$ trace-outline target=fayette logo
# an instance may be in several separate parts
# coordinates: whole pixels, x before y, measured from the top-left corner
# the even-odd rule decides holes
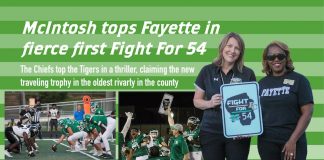
[[[215,78],[212,80],[217,81],[218,81],[219,78]]]

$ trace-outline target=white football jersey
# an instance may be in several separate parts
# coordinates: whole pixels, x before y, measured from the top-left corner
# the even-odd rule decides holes
[[[23,127],[14,126],[12,127],[13,129],[14,135],[15,133],[18,137],[23,138],[23,133],[26,132],[28,136],[29,139],[30,137],[30,131],[28,127],[24,125]]]
[[[57,116],[59,111],[57,110],[59,109],[50,109],[49,113],[50,111],[50,115],[51,119],[57,119],[57,117],[55,116]]]

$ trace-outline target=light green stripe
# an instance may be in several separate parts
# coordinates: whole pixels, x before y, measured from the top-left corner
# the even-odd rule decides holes
[[[221,34],[217,35],[166,35],[159,37],[156,35],[124,35],[118,38],[114,35],[26,35],[6,34],[2,34],[0,37],[0,48],[22,48],[28,41],[33,41],[37,44],[66,44],[73,48],[74,44],[79,41],[83,41],[87,44],[101,44],[104,42],[109,46],[106,48],[111,48],[113,42],[119,42],[124,41],[128,44],[136,44],[140,41],[143,45],[151,42],[153,44],[153,48],[157,48],[159,42],[167,42],[174,45],[181,44],[186,48],[190,42],[207,42],[207,48],[217,48],[220,41],[224,35]],[[246,48],[265,48],[271,41],[275,40],[279,40],[287,43],[290,48],[324,48],[323,41],[324,43],[324,34],[242,34],[243,39],[245,40]]]
[[[323,153],[324,149],[324,145],[308,145],[308,149],[307,160],[316,159],[324,159],[324,155]],[[258,153],[257,145],[251,145],[250,148],[249,156],[248,159],[260,159],[260,157]]]
[[[80,73],[80,65],[84,65],[88,67],[102,67],[100,66],[111,67],[113,68],[117,66],[123,67],[122,66],[138,67],[138,73],[128,73],[126,72],[110,74],[112,76],[128,76],[132,75],[141,76],[147,76],[147,73],[139,73],[139,68],[143,66],[165,67],[168,68],[171,66],[178,67],[181,69],[181,67],[192,67],[194,70],[194,72],[188,73],[170,73],[166,76],[195,76],[199,73],[201,68],[207,64],[206,62],[174,62],[171,64],[168,62],[140,62],[142,63],[136,62],[108,62],[110,63],[102,62],[57,62],[27,62],[23,63],[11,62],[4,62],[0,64],[0,68],[10,68],[10,70],[4,69],[0,71],[1,76],[15,76],[18,74],[21,76],[62,76],[62,74],[54,73],[45,74],[37,73],[22,73],[20,65],[25,65],[33,69],[35,65],[52,66],[55,70],[55,66],[63,67],[67,68],[68,66],[72,66],[77,67],[79,72],[77,74],[73,73],[68,73],[66,69],[64,76],[69,76],[86,75]],[[304,75],[305,76],[324,76],[324,72],[319,68],[324,68],[324,62],[294,62],[295,71]],[[262,71],[262,66],[261,62],[246,62],[245,65],[250,68],[255,72],[256,76],[266,76]],[[106,74],[100,73],[89,74],[93,76],[105,75]],[[164,74],[148,74],[154,76],[160,76]]]
[[[3,117],[0,117],[0,123],[1,121],[0,126],[0,132],[4,132],[5,126],[5,122]]]
[[[4,155],[5,146],[4,145],[0,145],[0,159],[5,159],[5,153]],[[2,139],[2,141],[3,141],[3,140]]]
[[[4,1],[0,1],[0,6],[96,6],[100,7],[105,6],[109,7],[114,6],[150,6],[148,7],[157,6],[207,6],[259,6],[276,6],[280,7],[285,6],[323,6],[323,0],[299,1],[288,0],[286,1],[278,0],[264,1],[260,1],[250,0],[246,1],[236,0],[232,1],[224,0],[219,0],[215,1],[211,0],[189,1],[185,0],[180,0],[176,1],[172,0],[154,1],[150,0],[136,0],[110,1],[95,0],[89,1],[77,1],[78,3],[75,1],[57,0],[53,1],[35,0],[24,1],[18,0],[12,0],[8,1],[2,0]]]
[[[323,99],[324,95],[324,90],[313,90],[314,103],[317,104],[324,104],[324,97]],[[324,120],[323,123],[324,125]],[[324,130],[324,127],[323,128]]]
[[[295,68],[295,71],[304,75],[305,76],[324,76],[324,72],[321,70],[319,69],[324,68],[324,62],[297,62],[293,63],[293,64]],[[245,65],[249,67],[255,72],[256,76],[263,76],[266,74],[262,73],[262,66],[261,62],[246,62]]]
[[[263,20],[273,21],[271,20],[280,21],[324,21],[324,15],[323,13],[324,7],[0,7],[0,20],[5,21],[30,20],[225,20],[229,21],[234,20],[265,21]]]
[[[324,117],[314,117],[316,118],[312,118],[310,123],[306,131],[309,132],[324,132],[324,126],[323,128],[324,121]]]
[[[2,90],[0,90],[0,104],[4,104],[5,99],[4,98],[5,92]],[[2,75],[1,72],[0,75]]]

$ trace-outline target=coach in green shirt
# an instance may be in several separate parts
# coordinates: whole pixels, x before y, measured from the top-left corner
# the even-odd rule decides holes
[[[182,134],[183,130],[183,126],[180,124],[175,124],[171,126],[173,137],[171,137],[172,139],[170,142],[170,150],[171,148],[170,159],[173,160],[181,160],[181,159],[185,160],[189,160],[189,151],[188,146],[185,139],[183,138]]]

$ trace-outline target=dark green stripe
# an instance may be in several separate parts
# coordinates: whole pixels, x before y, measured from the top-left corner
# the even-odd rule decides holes
[[[105,50],[106,55],[98,55],[90,56],[92,55],[82,56],[75,56],[74,58],[70,58],[71,54],[64,56],[53,56],[49,55],[41,56],[26,56],[22,59],[21,56],[24,49],[4,48],[0,48],[0,52],[1,56],[0,62],[64,62],[68,61],[71,62],[123,62],[127,61],[138,62],[211,62],[218,54],[218,49],[214,48],[209,48],[206,53],[202,56],[197,54],[188,56],[189,55],[185,55],[186,50],[180,50],[179,55],[154,55],[134,56],[127,59],[122,56],[118,55],[109,55],[111,49]],[[324,49],[299,49],[291,48],[291,55],[293,62],[324,62]],[[263,49],[246,49],[244,58],[245,62],[261,62]],[[156,49],[152,49],[152,53],[155,53]]]
[[[224,0],[217,0],[219,1],[211,0],[203,0],[198,1],[178,0],[177,1],[171,0],[155,1],[147,0],[136,0],[138,1],[130,0],[124,0],[120,1],[116,0],[110,1],[94,0],[90,1],[84,0],[72,1],[58,0],[54,1],[32,0],[27,1],[9,0],[2,0],[0,3],[1,6],[322,6],[324,5],[322,0],[314,0],[308,1],[304,0],[300,1],[286,0],[287,1],[275,0],[269,1],[247,0],[248,1],[234,0],[230,1]]]
[[[123,80],[129,80],[130,78],[134,80],[143,80],[143,81],[149,78],[149,80],[153,80],[156,82],[155,86],[134,86],[136,87],[132,88],[129,86],[105,86],[107,87],[101,86],[73,86],[70,88],[64,87],[60,88],[56,86],[55,87],[51,86],[47,88],[41,87],[43,86],[22,87],[20,83],[20,81],[21,77],[1,77],[0,84],[0,89],[3,90],[13,90],[11,89],[18,90],[47,90],[51,89],[72,90],[115,90],[113,91],[120,90],[161,90],[161,89],[165,90],[169,90],[173,89],[178,90],[187,90],[191,88],[194,89],[194,85],[193,84],[196,77],[186,77],[188,76],[180,77],[170,77],[154,76],[156,77],[150,76],[146,77],[142,76],[137,76],[115,77],[107,76],[89,77],[79,76],[77,77],[41,77],[42,80],[61,80],[64,78],[67,80],[71,80],[75,79],[80,80],[83,78],[87,78],[85,79],[87,80],[93,81],[97,79],[111,80],[116,81],[116,79]],[[165,86],[157,86],[157,81],[164,80],[171,80],[174,79],[179,80],[178,87],[178,88],[171,87]],[[24,80],[35,80],[39,77],[23,77]]]
[[[323,34],[324,32],[323,28],[324,22],[310,21],[305,22],[301,21],[291,21],[287,22],[283,21],[213,21],[212,23],[221,25],[220,34],[225,34],[229,32],[233,32],[234,31],[243,34]],[[21,21],[0,21],[0,34],[21,34],[24,28],[25,22]],[[108,21],[109,23],[114,24],[137,24],[137,34],[139,34],[143,25],[143,21]],[[189,21],[193,24],[199,24],[202,26],[201,31],[204,31],[208,21]],[[96,21],[93,23],[97,25],[96,34],[100,34],[102,28],[101,26],[104,21]],[[168,24],[177,23],[181,23],[178,21],[154,21],[154,23]],[[71,24],[88,24],[88,21],[67,21]],[[59,24],[63,24],[63,21],[55,21],[52,23]],[[39,21],[38,25],[39,24],[45,24],[48,22],[43,21]]]
[[[0,145],[4,145],[5,144],[4,140],[5,136],[4,137],[4,132],[0,132]]]
[[[150,76],[146,77],[142,76],[126,76],[116,77],[112,76],[108,77],[102,76],[95,77],[91,76],[89,76],[85,79],[93,80],[102,78],[106,80],[112,79],[115,80],[119,78],[119,79],[126,80],[131,78],[137,80],[135,79],[143,80],[147,78],[157,81],[160,80],[170,80],[174,79],[179,80],[178,88],[168,87],[156,86],[152,87],[152,86],[135,87],[134,89],[153,90],[165,89],[186,90],[194,90],[194,86],[193,84],[196,78],[196,76],[174,76],[170,77],[158,76]],[[46,88],[40,87],[21,87],[20,82],[21,77],[15,77],[10,76],[6,77],[1,77],[0,84],[0,88],[1,90],[12,89],[18,89],[22,90],[27,89],[35,90],[42,89],[46,90]],[[108,87],[90,86],[91,87],[83,86],[75,86],[73,87],[68,89],[70,90],[75,90],[94,89],[98,90],[113,89],[123,90],[125,89],[129,90],[132,88],[128,87],[121,87],[113,86]],[[324,77],[314,77],[308,76],[310,77],[307,77],[311,84],[313,90],[314,89],[324,89]],[[33,80],[37,78],[40,78],[44,80],[48,80],[50,79],[57,80],[61,80],[64,78],[70,80],[74,78],[79,80],[82,78],[86,78],[82,76],[72,77],[51,77],[45,76],[43,77],[23,77],[24,80]],[[51,87],[47,89],[61,89],[57,87],[56,87]],[[257,77],[258,80],[262,77]],[[67,89],[69,88],[60,88],[62,89]]]
[[[4,104],[0,104],[0,117],[4,117],[5,114],[4,113],[5,111]]]
[[[324,104],[315,104],[314,107],[313,117],[324,117]]]
[[[307,144],[310,145],[324,145],[324,132],[306,132],[307,140]],[[253,145],[257,145],[257,137],[252,137],[251,144]]]

